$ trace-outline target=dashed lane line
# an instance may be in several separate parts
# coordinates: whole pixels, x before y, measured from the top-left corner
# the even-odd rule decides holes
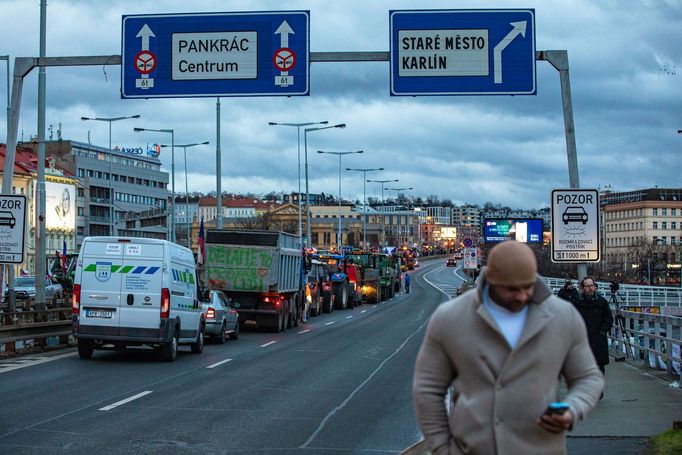
[[[277,342],[278,341],[271,341],[269,342],[264,344],[260,346],[262,348],[267,347]]]
[[[298,332],[296,333],[300,334],[306,333],[312,330],[310,329],[306,329]]]
[[[346,319],[348,319],[353,318],[352,314],[351,316],[347,316]]]
[[[335,321],[333,321],[325,323],[325,325],[330,325],[335,323]]]
[[[227,359],[217,362],[206,367],[207,369],[211,369],[229,362],[233,360],[233,359],[229,358],[231,359]]]
[[[122,405],[152,393],[152,391],[145,391],[125,399],[112,404],[99,409],[99,410],[104,411],[108,411]]]

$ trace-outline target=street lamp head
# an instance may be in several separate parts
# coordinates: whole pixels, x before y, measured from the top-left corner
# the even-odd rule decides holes
[[[138,114],[134,115],[129,118],[133,119],[136,119],[142,117]]]
[[[136,127],[132,130],[134,130],[134,132],[140,132],[145,131],[145,128],[140,128]]]
[[[332,126],[335,128],[346,128],[346,124],[344,122],[343,124],[339,124]]]
[[[92,119],[88,117],[81,117],[82,122],[83,121],[90,120]]]
[[[362,150],[357,151],[355,153],[357,154],[361,154],[365,152]]]
[[[268,125],[271,126],[275,126],[279,124],[274,122],[273,122],[269,122]]]
[[[322,121],[317,123],[326,125],[330,122],[326,121]]]

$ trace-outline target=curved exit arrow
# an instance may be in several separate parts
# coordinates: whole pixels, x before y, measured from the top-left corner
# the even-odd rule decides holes
[[[527,21],[521,21],[519,22],[511,22],[510,24],[514,28],[494,47],[494,83],[498,84],[502,83],[502,63],[501,52],[520,34],[524,39],[527,25]]]

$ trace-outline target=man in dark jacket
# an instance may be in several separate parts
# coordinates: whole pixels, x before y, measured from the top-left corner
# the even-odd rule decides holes
[[[580,296],[579,292],[574,286],[571,280],[567,279],[563,287],[559,291],[557,296],[561,298],[575,304],[579,300]]]
[[[580,284],[582,293],[581,297],[574,303],[585,322],[590,346],[599,368],[604,375],[605,371],[605,365],[609,363],[608,343],[607,336],[613,324],[613,316],[608,303],[606,299],[597,292],[596,284],[592,277],[584,277]]]

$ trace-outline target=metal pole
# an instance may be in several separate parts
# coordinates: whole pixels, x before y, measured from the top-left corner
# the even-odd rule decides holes
[[[187,145],[183,146],[184,154],[185,176],[186,203],[185,215],[186,219],[187,239],[187,248],[191,250],[190,220],[189,222],[189,198],[188,187],[187,164],[187,160],[186,153]]]
[[[112,190],[112,164],[111,166],[112,158],[112,120],[108,120],[109,132],[109,145],[108,149],[109,153],[109,167],[108,165],[109,171],[109,218],[110,216],[109,225],[109,235],[112,236],[114,235],[114,225],[113,223],[114,211],[113,207],[114,201]]]
[[[5,277],[8,284],[8,292],[10,311],[14,311],[15,305],[13,289],[14,273],[14,266],[7,264],[6,269],[3,265],[1,272],[3,277],[0,280],[0,285],[1,287]],[[6,119],[7,131],[6,142],[8,142],[10,127],[10,64],[9,55],[4,56],[0,56],[0,60],[6,60],[6,73],[7,77],[6,86],[7,94],[6,105],[7,115]]]
[[[307,139],[307,135],[308,129],[304,129],[304,134],[305,172],[305,187],[306,199],[305,203],[306,207],[306,233],[305,246],[308,247],[312,246],[311,243],[311,217],[309,203],[309,191],[308,168]]]
[[[46,70],[45,66],[39,66],[38,104],[38,192],[37,199],[34,250],[34,265],[36,285],[36,305],[42,309],[45,305],[45,256],[46,252],[45,223],[46,212],[45,207],[45,162],[46,152],[45,147],[46,99]],[[41,0],[40,5],[40,49],[39,54],[41,58],[46,57],[46,24],[47,4],[46,0]]]
[[[368,171],[363,171],[363,227],[363,249],[367,251],[366,230],[366,219],[367,215],[366,208],[366,172]]]
[[[175,149],[174,138],[174,130],[171,130],[171,138],[172,160],[171,168],[172,180],[172,187],[171,210],[171,242],[175,243],[176,236],[175,225],[175,170],[174,147]]]
[[[342,171],[341,164],[342,154],[339,154],[339,189],[338,193],[339,197],[338,206],[338,224],[337,247],[340,253],[341,251],[342,233],[341,228],[342,230],[341,221],[341,169]]]
[[[216,104],[216,175],[217,201],[217,213],[216,226],[219,230],[223,228],[222,203],[221,173],[221,129],[220,125],[221,121],[221,110],[220,99],[218,96]]]
[[[536,54],[537,60],[546,60],[559,71],[562,97],[562,107],[564,120],[570,188],[580,188],[576,145],[571,93],[570,84],[568,55],[566,50],[555,50],[551,51],[541,51]],[[577,263],[577,276],[579,281],[583,279],[587,274],[587,263]]]

